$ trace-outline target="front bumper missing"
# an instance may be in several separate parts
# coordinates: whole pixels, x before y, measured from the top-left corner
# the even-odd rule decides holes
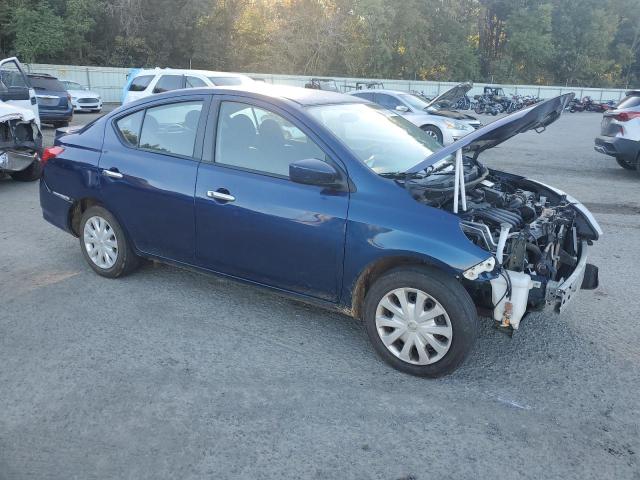
[[[521,272],[505,271],[511,279],[512,289],[511,299],[504,295],[506,288],[506,282],[500,277],[491,280],[492,292],[494,303],[493,317],[503,327],[510,327],[517,330],[522,319],[528,311],[529,299],[529,293],[533,287],[540,286],[539,282],[533,281],[529,275]],[[580,247],[580,253],[576,267],[567,279],[562,279],[558,281],[548,281],[546,288],[545,299],[547,307],[552,307],[556,313],[562,312],[573,298],[579,289],[595,289],[598,285],[598,269],[593,265],[587,263],[588,257],[588,241],[582,240]]]
[[[597,267],[587,263],[588,253],[587,255],[588,246],[586,241],[581,241],[580,257],[577,265],[572,274],[566,280],[558,282],[549,282],[547,285],[546,299],[547,305],[552,305],[555,311],[559,313],[563,311],[579,289],[596,289],[599,283]]]

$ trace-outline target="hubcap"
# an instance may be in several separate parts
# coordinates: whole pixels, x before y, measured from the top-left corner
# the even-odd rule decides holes
[[[438,301],[423,291],[411,288],[400,288],[387,293],[379,302],[376,312],[376,325],[378,335],[388,350],[404,362],[419,365],[431,364],[441,360],[450,349],[452,337],[452,329],[451,322],[446,311]]]
[[[102,269],[109,269],[114,265],[118,257],[118,244],[115,232],[109,223],[103,218],[99,216],[93,216],[86,221],[84,228],[83,239],[88,256],[95,265]]]
[[[425,133],[433,138],[437,140],[438,138],[437,133],[431,130],[425,130]]]

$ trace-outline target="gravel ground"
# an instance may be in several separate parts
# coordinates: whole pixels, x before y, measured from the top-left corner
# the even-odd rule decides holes
[[[0,273],[2,293],[0,328],[0,479],[286,478],[385,479],[640,479],[640,347],[637,247],[640,243],[640,177],[618,167],[614,160],[592,151],[600,114],[567,114],[542,134],[526,133],[483,156],[488,164],[554,184],[588,204],[606,233],[592,250],[592,261],[600,266],[601,287],[596,292],[581,292],[565,315],[541,314],[529,317],[512,339],[484,324],[476,348],[464,366],[449,377],[436,380],[417,379],[390,369],[376,357],[359,322],[286,299],[266,291],[166,266],[151,266],[118,281],[97,277],[84,262],[75,239],[42,221],[36,185],[0,180]],[[85,122],[93,116],[78,115],[76,121]]]

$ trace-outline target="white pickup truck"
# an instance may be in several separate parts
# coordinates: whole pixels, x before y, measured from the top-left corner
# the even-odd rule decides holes
[[[20,63],[16,57],[0,60],[0,175],[4,173],[8,174],[14,179],[20,181],[34,181],[40,177],[42,167],[40,161],[42,149],[42,137],[36,96]]]

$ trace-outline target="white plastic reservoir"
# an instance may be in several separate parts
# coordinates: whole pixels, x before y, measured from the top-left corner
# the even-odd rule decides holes
[[[533,282],[531,278],[528,274],[507,270],[504,274],[508,274],[512,288],[511,298],[504,294],[507,290],[507,283],[504,277],[501,275],[490,281],[492,288],[492,300],[494,307],[494,319],[497,321],[502,321],[506,302],[512,302],[512,311],[510,321],[513,328],[517,329],[522,318],[526,311],[529,291],[533,286]]]

